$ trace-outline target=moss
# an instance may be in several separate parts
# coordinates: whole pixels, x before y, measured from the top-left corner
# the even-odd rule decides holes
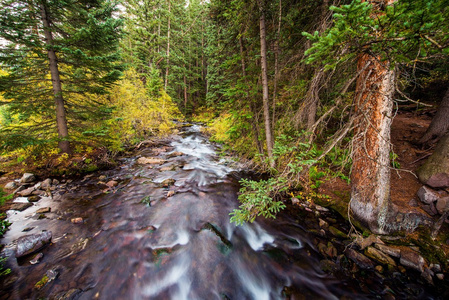
[[[47,275],[44,275],[40,281],[36,283],[34,287],[39,290],[40,289],[48,283],[49,279]]]

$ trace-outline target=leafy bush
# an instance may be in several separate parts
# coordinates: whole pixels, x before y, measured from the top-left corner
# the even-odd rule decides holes
[[[262,216],[266,218],[271,218],[275,219],[275,214],[286,207],[282,202],[274,200],[276,194],[286,190],[287,188],[282,178],[271,178],[267,180],[256,181],[243,179],[240,182],[242,186],[240,190],[239,200],[241,204],[238,209],[234,209],[230,214],[231,218],[230,220],[238,225],[241,225],[245,222],[253,222],[257,216]]]

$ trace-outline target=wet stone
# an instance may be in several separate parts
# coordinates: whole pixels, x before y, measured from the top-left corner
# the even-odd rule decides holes
[[[49,243],[52,237],[52,231],[44,231],[39,234],[33,234],[21,237],[17,241],[16,253],[15,258],[19,258],[37,251]]]
[[[34,204],[27,202],[29,203],[13,203],[11,204],[9,209],[13,210],[22,211],[23,211],[33,205]]]
[[[35,255],[33,259],[29,262],[33,265],[39,263],[40,261],[43,257],[44,256],[43,253],[37,253],[39,254]]]
[[[50,187],[52,184],[52,180],[49,178],[45,179],[41,184],[41,188],[44,189],[50,188]]]
[[[416,252],[410,249],[403,249],[401,252],[401,256],[400,261],[401,265],[423,272],[424,270],[425,261],[423,257]]]
[[[375,267],[375,265],[373,261],[364,255],[350,248],[349,248],[345,250],[345,255],[362,269],[371,269]]]
[[[17,192],[18,195],[22,196],[26,197],[24,196],[28,196],[32,194],[35,190],[34,186],[29,188],[28,188],[24,190]]]
[[[176,180],[169,178],[171,179],[167,179],[161,182],[161,186],[163,187],[167,187],[171,186],[175,184]]]
[[[39,209],[34,213],[38,214],[42,214],[51,212],[51,208],[49,207],[44,207]]]
[[[63,292],[60,293],[56,295],[54,299],[57,300],[73,300],[78,299],[80,295],[83,292],[79,289],[71,289],[71,290]]]
[[[71,221],[73,224],[80,224],[84,223],[84,222],[83,218],[79,217],[77,218],[72,218]]]
[[[329,226],[328,230],[329,230],[334,236],[342,238],[347,238],[347,234],[346,234],[333,226]]]
[[[28,201],[31,202],[36,202],[40,200],[41,198],[40,196],[36,195],[31,195],[33,196],[28,197]]]
[[[384,253],[380,251],[375,248],[370,246],[366,249],[365,254],[366,256],[375,260],[383,264],[388,265],[396,266],[396,264],[394,260],[391,257]]]
[[[387,254],[393,257],[400,258],[401,252],[399,248],[396,248],[392,246],[388,246],[383,244],[376,243],[374,246],[379,250],[386,254]]]

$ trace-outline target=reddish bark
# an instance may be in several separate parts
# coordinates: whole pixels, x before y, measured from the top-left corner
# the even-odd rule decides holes
[[[390,227],[387,223],[387,218],[392,208],[390,198],[390,131],[392,120],[392,115],[395,73],[390,67],[389,61],[381,61],[379,57],[375,57],[367,53],[359,55],[357,68],[361,75],[357,78],[354,110],[355,116],[355,129],[353,143],[353,163],[351,177],[351,197],[350,208],[354,217],[366,225],[375,233],[386,233]],[[391,4],[395,0],[386,0],[385,4]],[[371,1],[374,6],[378,5],[377,1]]]

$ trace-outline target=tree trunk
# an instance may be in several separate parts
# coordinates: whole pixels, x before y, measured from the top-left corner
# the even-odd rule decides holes
[[[350,207],[354,217],[366,225],[375,233],[385,233],[387,213],[390,207],[390,129],[392,121],[392,115],[395,72],[389,69],[389,63],[380,61],[376,58],[366,54],[361,54],[358,60],[358,70],[364,69],[365,64],[370,65],[362,72],[357,81],[356,88],[356,96],[354,108],[355,118],[355,129],[353,141],[353,163],[351,177],[351,198]]]
[[[249,92],[249,85],[248,80],[246,76],[246,66],[244,53],[243,48],[243,41],[241,36],[240,35],[239,41],[241,60],[242,71],[242,75],[244,79],[247,86],[246,96],[247,100],[250,104],[250,111],[253,113],[254,117],[251,121],[251,124],[253,133],[254,141],[258,150],[259,154],[263,157],[264,156],[264,152],[263,148],[259,139],[259,127],[257,113],[253,107]]]
[[[440,139],[443,135],[447,133],[449,128],[449,88],[446,92],[444,97],[439,106],[436,114],[432,120],[427,130],[423,136],[419,141],[420,144],[425,144],[431,142],[435,142]]]
[[[69,141],[67,141],[68,135],[68,129],[65,109],[60,76],[57,57],[53,47],[53,38],[52,33],[50,30],[50,21],[46,9],[45,4],[41,4],[41,13],[43,24],[43,29],[45,38],[45,42],[47,47],[47,53],[49,61],[49,67],[50,71],[54,97],[56,112],[56,121],[58,133],[59,141],[58,145],[62,153],[70,153],[71,151]]]
[[[266,139],[268,158],[272,159],[273,138],[272,135],[270,118],[269,105],[269,92],[268,87],[267,64],[267,52],[266,39],[265,16],[264,7],[263,3],[260,7],[260,32],[261,54],[261,71],[262,79],[263,97],[263,101],[264,121],[265,125]],[[274,161],[272,161],[270,165],[274,166]]]
[[[358,58],[357,69],[360,74],[357,80],[354,106],[355,122],[354,120],[355,129],[353,141],[353,162],[351,176],[351,193],[350,208],[354,217],[369,227],[372,232],[381,234],[386,233],[394,227],[387,223],[387,218],[394,213],[390,198],[390,130],[392,121],[393,97],[395,89],[395,72],[390,67],[390,63],[367,53],[362,53]],[[396,0],[387,0],[385,4],[389,5]],[[371,1],[376,8],[377,1]]]
[[[167,44],[166,55],[167,59],[166,63],[167,63],[166,69],[165,80],[165,84],[164,88],[166,92],[167,91],[168,83],[169,70],[170,62],[170,36],[171,18],[170,14],[171,12],[171,4],[170,0],[168,0],[168,21],[167,40]]]
[[[274,69],[275,72],[273,86],[273,93],[272,114],[272,123],[274,127],[276,123],[276,103],[277,89],[277,85],[279,74],[279,51],[280,53],[279,46],[279,42],[281,29],[282,19],[282,0],[279,0],[279,8],[278,25],[274,47],[275,60]]]

